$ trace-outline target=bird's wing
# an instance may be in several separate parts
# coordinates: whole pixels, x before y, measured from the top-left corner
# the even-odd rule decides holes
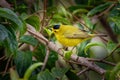
[[[64,33],[64,35],[66,38],[77,39],[82,39],[91,37],[88,33],[80,30],[76,31],[71,33],[67,31]]]

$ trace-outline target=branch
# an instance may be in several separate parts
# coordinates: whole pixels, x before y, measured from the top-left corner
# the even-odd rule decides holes
[[[1,58],[0,56],[0,60],[4,59],[5,57],[6,56],[2,56]]]
[[[85,72],[89,70],[88,66],[87,68],[84,69],[78,73],[77,74],[78,76]]]
[[[49,48],[47,47],[46,55],[44,61],[43,65],[41,69],[42,70],[44,70],[48,60],[50,52]]]
[[[5,0],[0,0],[0,6],[3,7],[7,8],[12,9],[11,5]]]
[[[114,33],[107,21],[104,17],[103,17],[99,18],[99,19],[104,28],[108,33],[110,37],[114,42],[118,43],[117,37]]]
[[[60,49],[62,48],[58,48],[53,42],[49,42],[42,34],[31,29],[30,30],[31,26],[30,25],[26,26],[28,27],[27,31],[37,39],[38,39],[40,43],[42,43],[50,49],[56,52],[63,57],[63,53],[64,54],[62,50]],[[74,61],[79,63],[81,65],[88,67],[88,68],[97,72],[102,75],[107,71],[101,68],[95,64],[93,64],[93,63],[88,61],[86,58],[77,56],[76,54],[72,54],[70,59]]]

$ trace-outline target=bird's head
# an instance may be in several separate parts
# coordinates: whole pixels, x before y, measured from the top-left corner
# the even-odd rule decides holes
[[[60,25],[54,25],[52,29],[53,32],[56,33],[60,30]]]

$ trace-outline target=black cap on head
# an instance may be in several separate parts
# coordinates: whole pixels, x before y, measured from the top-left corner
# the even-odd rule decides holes
[[[60,27],[60,25],[55,25],[54,24],[53,29],[59,29]]]

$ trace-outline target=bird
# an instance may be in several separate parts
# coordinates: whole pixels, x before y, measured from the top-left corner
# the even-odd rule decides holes
[[[69,47],[76,46],[84,41],[85,41],[92,38],[96,36],[107,36],[104,34],[92,34],[88,33],[85,31],[81,30],[78,28],[74,26],[70,25],[54,25],[52,28],[52,32],[53,32],[57,40],[64,46]]]

